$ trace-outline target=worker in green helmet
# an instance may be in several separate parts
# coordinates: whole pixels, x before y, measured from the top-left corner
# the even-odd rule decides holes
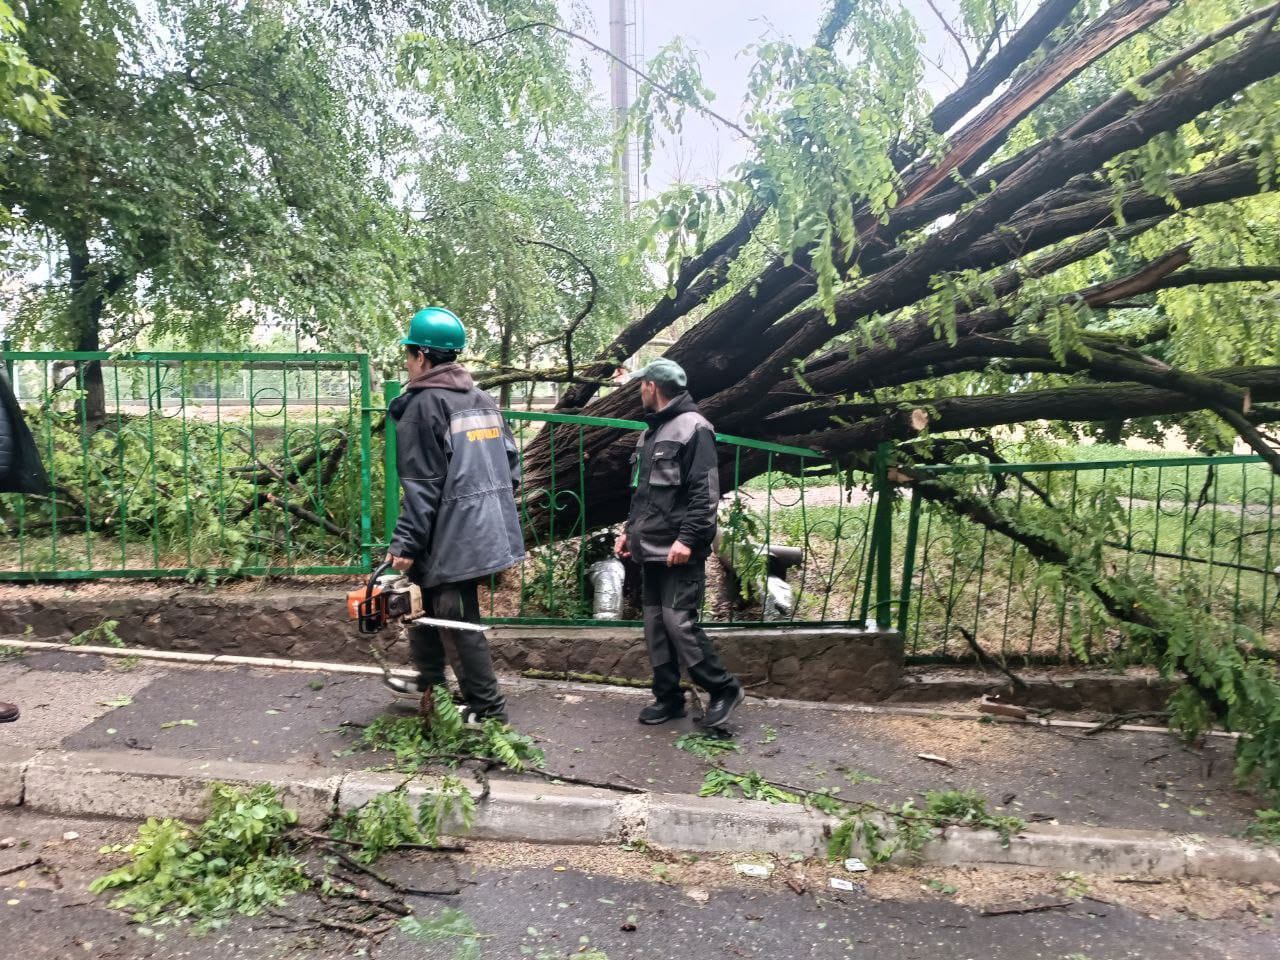
[[[520,476],[519,453],[513,437],[493,399],[475,386],[473,379],[457,359],[466,342],[465,330],[459,318],[446,308],[432,306],[413,315],[407,336],[402,340],[409,379],[402,394],[392,402],[387,413],[395,425],[399,476],[403,494],[399,516],[386,557],[396,570],[405,573],[423,589],[424,603],[433,617],[475,623],[480,619],[478,592],[480,581],[523,560],[524,544],[513,492]],[[452,641],[458,656],[461,691],[473,719],[506,719],[505,702],[498,685],[484,632],[413,626],[408,629],[411,656],[419,673],[414,682],[388,676],[387,685],[400,696],[415,698],[444,682],[445,651],[442,640]]]

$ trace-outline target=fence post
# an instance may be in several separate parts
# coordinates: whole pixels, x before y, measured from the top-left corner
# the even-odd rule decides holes
[[[892,445],[883,441],[877,449],[873,479],[873,489],[875,493],[875,509],[872,539],[872,555],[875,566],[875,620],[878,628],[891,621],[892,595],[891,571],[892,543],[892,487],[888,479],[888,466]]]
[[[919,520],[922,498],[913,490],[910,504],[903,561],[902,576],[899,598],[898,623],[898,632],[905,637],[907,630],[908,616],[914,572],[915,554],[917,544]]]
[[[399,511],[399,490],[397,458],[396,431],[389,415],[384,423],[384,538],[389,545],[392,538]],[[383,383],[384,408],[388,408],[390,404],[400,393],[400,384],[393,380]]]
[[[372,570],[371,539],[371,459],[372,437],[371,381],[368,354],[360,354],[358,363],[360,378],[361,399],[360,403],[361,413],[360,434],[361,464],[360,490],[361,504],[360,518],[361,528],[361,563],[365,570]]]

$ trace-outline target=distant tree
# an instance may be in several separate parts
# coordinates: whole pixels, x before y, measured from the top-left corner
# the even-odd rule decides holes
[[[327,30],[316,28],[301,5],[286,3],[223,4],[212,0],[171,0],[144,8],[126,0],[28,0],[19,6],[31,63],[57,77],[63,118],[52,124],[10,124],[0,165],[5,172],[0,191],[6,210],[19,218],[9,229],[8,272],[37,278],[16,294],[14,338],[89,352],[129,343],[142,332],[199,346],[237,342],[264,316],[294,322],[306,333],[347,336],[410,304],[394,259],[404,235],[397,225],[388,182],[377,168],[380,131],[356,114],[353,93],[364,82]],[[81,371],[89,418],[100,421],[104,408],[101,370],[95,362]]]
[[[554,34],[514,39],[487,96],[457,78],[477,64],[456,42],[457,26],[448,34],[411,33],[404,47],[405,75],[414,94],[409,109],[422,133],[404,170],[413,218],[424,245],[420,287],[424,295],[449,305],[469,320],[475,334],[469,351],[493,370],[488,381],[500,385],[503,403],[509,402],[511,385],[536,367],[545,379],[573,380],[582,361],[595,355],[631,319],[634,306],[652,296],[654,284],[639,255],[640,229],[629,219],[618,181],[611,117],[592,99],[589,78],[574,66],[566,40]],[[554,4],[525,4],[520,17],[544,13],[554,15]],[[518,78],[521,90],[504,95],[503,83]]]

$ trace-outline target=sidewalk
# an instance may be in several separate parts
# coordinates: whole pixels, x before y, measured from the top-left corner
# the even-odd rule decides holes
[[[741,752],[724,754],[723,765],[803,788],[839,787],[841,798],[889,804],[938,789],[973,789],[988,798],[989,808],[1034,822],[1053,820],[1082,835],[1106,837],[1109,830],[1142,831],[1154,842],[1196,836],[1213,848],[1240,834],[1261,801],[1232,787],[1232,739],[1212,737],[1197,750],[1166,733],[1120,731],[1084,737],[1080,728],[1046,728],[943,716],[968,704],[938,705],[938,711],[847,707],[749,699],[734,719]],[[263,764],[273,775],[328,789],[346,774],[387,764],[389,756],[369,753],[346,754],[359,730],[340,724],[365,724],[392,706],[377,676],[344,672],[141,660],[125,671],[119,658],[34,649],[0,664],[2,696],[23,706],[21,721],[0,726],[0,761],[79,769],[136,767],[139,775],[162,770],[215,773],[236,764]],[[550,769],[573,777],[622,783],[673,799],[680,821],[696,833],[699,815],[732,825],[736,816],[767,819],[777,809],[753,803],[693,799],[709,765],[674,746],[677,736],[694,728],[691,719],[651,729],[634,720],[647,692],[515,679],[507,687],[512,723],[541,742]],[[530,805],[557,793],[598,800],[616,814],[630,795],[550,786],[540,780],[511,786]],[[822,837],[821,817],[789,808],[793,835]],[[951,767],[920,759],[922,752],[946,759]]]

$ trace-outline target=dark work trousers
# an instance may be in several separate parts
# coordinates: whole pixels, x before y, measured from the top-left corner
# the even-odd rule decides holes
[[[685,565],[669,567],[662,563],[647,562],[643,564],[642,602],[646,642],[653,671],[652,689],[656,700],[663,704],[683,705],[686,696],[680,687],[680,674],[682,666],[694,682],[714,697],[737,684],[736,678],[727,671],[706,634],[697,624],[705,589],[705,562],[695,561]]]
[[[419,687],[444,685],[446,658],[444,640],[451,641],[458,656],[458,679],[462,694],[469,707],[480,716],[506,719],[505,702],[496,678],[486,636],[481,631],[465,631],[418,625],[407,628],[411,656],[419,672]],[[481,616],[478,595],[478,580],[455,584],[444,584],[424,590],[424,606],[434,617],[477,623]]]

